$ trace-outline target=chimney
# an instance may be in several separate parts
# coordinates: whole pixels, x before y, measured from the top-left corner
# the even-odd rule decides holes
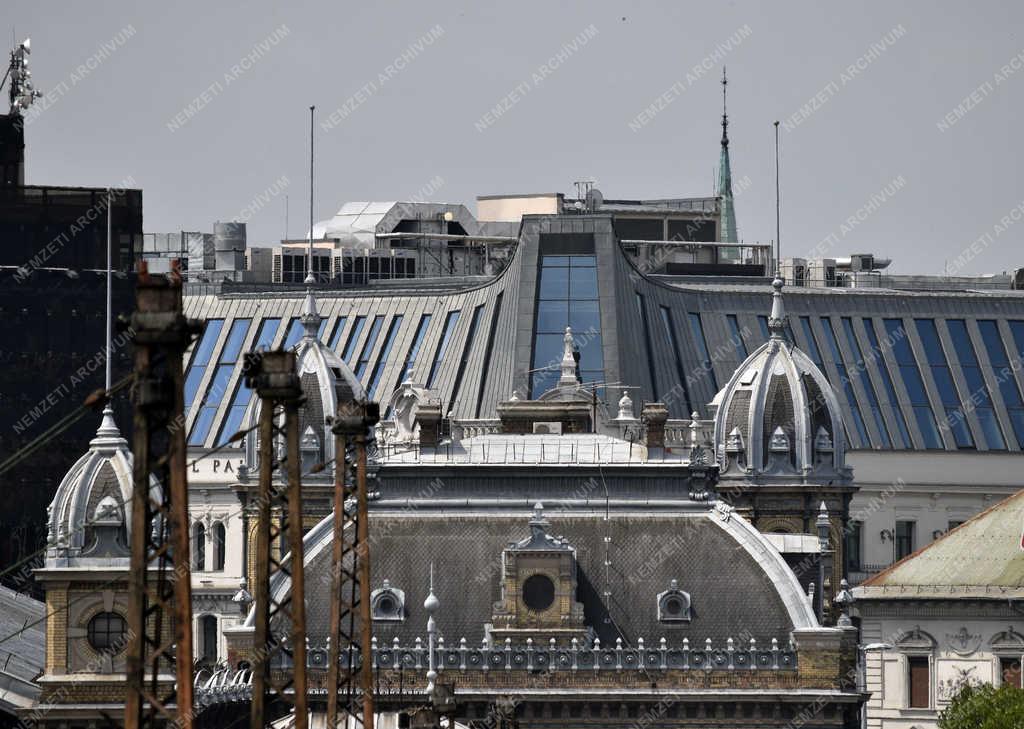
[[[668,416],[668,410],[664,403],[646,403],[641,410],[641,419],[644,425],[647,448],[665,448],[665,427]]]
[[[442,416],[440,404],[434,403],[427,403],[419,405],[415,417],[415,421],[419,426],[419,443],[421,447],[436,447],[439,443],[441,436],[441,422]]]

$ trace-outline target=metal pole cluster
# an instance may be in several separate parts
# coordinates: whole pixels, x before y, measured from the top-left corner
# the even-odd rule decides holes
[[[348,401],[338,403],[338,414],[331,424],[335,439],[335,491],[333,519],[332,567],[330,630],[327,687],[327,708],[326,727],[336,729],[341,718],[349,729],[374,729],[373,679],[371,655],[372,627],[370,612],[370,572],[368,526],[367,456],[368,432],[379,419],[379,405],[372,402]],[[348,446],[351,442],[356,472],[349,474]]]
[[[251,352],[245,356],[246,381],[261,400],[259,427],[259,484],[255,507],[257,523],[256,532],[254,599],[255,634],[252,665],[253,683],[251,727],[265,728],[288,703],[294,708],[293,728],[306,729],[308,722],[303,547],[301,487],[301,461],[299,449],[299,408],[303,398],[296,367],[296,356],[293,351]],[[274,421],[280,409],[284,415],[286,485],[275,485],[273,475],[282,462],[276,458],[275,437],[280,431]],[[271,593],[271,583],[280,577],[291,579],[291,589],[282,589],[278,597]]]
[[[172,723],[182,729],[192,727],[192,656],[191,582],[182,359],[185,350],[203,326],[183,316],[181,279],[176,266],[169,276],[150,276],[143,261],[136,291],[136,308],[131,318],[134,340],[133,493],[131,515],[131,564],[128,625],[129,631],[125,724],[128,729]],[[150,487],[154,478],[160,489]]]

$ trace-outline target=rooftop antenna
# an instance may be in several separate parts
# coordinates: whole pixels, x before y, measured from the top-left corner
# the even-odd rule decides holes
[[[106,298],[106,318],[105,341],[106,360],[105,379],[105,389],[109,395],[112,383],[112,368],[111,363],[112,345],[111,341],[112,315],[112,207],[113,199],[112,188],[107,189],[107,233]]]
[[[314,118],[315,104],[309,107],[310,113],[310,200],[309,223],[308,262],[308,273],[304,283],[310,286],[315,283],[315,278],[313,274],[313,228],[314,206]]]
[[[285,198],[285,223],[284,236],[284,240],[286,243],[288,239],[289,221],[289,197],[286,193]]]
[[[781,248],[780,225],[780,194],[779,171],[779,121],[774,121],[775,135],[775,165],[776,171],[775,179],[776,197],[776,274],[779,275],[781,268]]]
[[[111,340],[112,324],[112,216],[113,195],[112,189],[107,188],[107,226],[106,299],[105,328],[105,397],[106,401],[103,410],[103,415],[98,435],[109,436],[118,436],[118,431],[113,416],[111,391],[112,381],[112,344]]]

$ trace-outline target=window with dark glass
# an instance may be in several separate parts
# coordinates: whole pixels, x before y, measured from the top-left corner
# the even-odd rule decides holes
[[[933,319],[915,319],[917,330],[922,343],[929,366],[945,412],[945,422],[952,432],[958,448],[974,448],[974,442],[965,415],[961,407],[962,401],[957,389]]]
[[[660,218],[646,218],[640,219],[616,218],[614,222],[615,231],[618,237],[623,240],[634,240],[657,241],[664,240],[664,221]]]
[[[659,400],[659,389],[657,380],[652,348],[652,343],[644,296],[635,291],[635,299],[642,326],[648,368],[648,372],[651,382],[653,396],[654,400]]]
[[[758,322],[763,338],[767,341],[770,337],[770,330],[768,324],[768,317],[763,315],[758,315],[757,318]]]
[[[948,521],[947,530],[948,532],[958,527],[965,522],[962,520],[953,520]]]
[[[206,571],[206,530],[205,525],[200,522],[196,522],[193,526],[192,535],[193,563],[192,568],[196,571]]]
[[[604,367],[597,279],[596,258],[592,253],[544,254],[539,256],[539,278],[535,327],[532,383],[531,387],[532,397],[537,397],[557,383],[564,344],[563,338],[567,326],[572,328],[575,344],[580,351],[580,373],[584,382],[602,382]]]
[[[215,571],[223,571],[225,566],[225,556],[226,530],[223,522],[216,522],[212,528],[213,556],[213,565],[212,569]]]
[[[828,373],[825,367],[821,352],[815,337],[809,316],[801,316],[799,319],[807,345],[807,352],[813,361],[828,379]]]
[[[691,312],[688,315],[696,350],[702,358],[701,365],[702,370],[708,373],[712,383],[712,390],[717,393],[719,389],[716,378],[712,361],[705,337],[702,321],[699,313]]]
[[[841,322],[850,351],[855,358],[854,369],[859,378],[868,400],[868,409],[879,432],[882,447],[891,448],[891,438],[883,416],[878,398],[868,373],[861,349],[853,328],[852,320],[848,317],[842,317]]]
[[[820,320],[825,337],[825,340],[840,378],[840,382],[849,407],[858,437],[860,441],[860,447],[870,447],[871,443],[854,387],[843,359],[840,347],[830,318],[822,316]]]
[[[369,359],[383,323],[383,315],[377,315],[373,319],[359,356],[353,368],[353,371],[356,377],[361,379],[369,363]]]
[[[200,405],[200,409],[193,423],[188,443],[194,446],[202,445],[208,435],[218,408],[226,393],[230,380],[238,362],[246,334],[251,323],[251,319],[235,319],[232,324],[225,343],[221,350],[218,363]]]
[[[201,660],[207,664],[211,664],[217,662],[218,652],[218,641],[217,618],[213,615],[204,615],[199,620],[200,624],[201,642]]]
[[[347,317],[343,316],[337,318],[328,341],[328,348],[337,353],[337,347],[344,328],[347,321]]]
[[[913,553],[915,548],[915,522],[911,521],[896,521],[894,535],[895,557],[897,561],[902,559]]]
[[[300,340],[303,334],[303,328],[300,320],[297,316],[290,319],[290,321],[283,345],[283,349],[290,350]]]
[[[925,449],[942,449],[943,445],[935,418],[916,359],[914,355],[902,319],[883,319],[887,337],[887,342],[890,346],[909,398],[912,410],[923,438]]]
[[[1024,402],[1014,374],[1015,367],[1011,367],[999,330],[998,323],[994,320],[979,320],[977,324],[992,368],[992,374],[997,384],[1009,417],[1019,447],[1024,448]]]
[[[399,380],[399,384],[405,381],[414,370],[421,345],[424,337],[431,321],[432,315],[428,313],[422,315],[419,322],[411,344],[405,358]],[[422,383],[422,371],[415,374]]]
[[[353,327],[348,336],[344,350],[341,356],[342,360],[349,364],[357,341],[365,324],[366,316],[357,316],[354,321]]]
[[[195,349],[184,384],[184,400],[186,408],[193,406],[200,383],[204,375],[220,334],[224,321],[223,319],[209,319],[206,324],[204,331]]]
[[[482,407],[485,387],[490,370],[492,353],[501,312],[504,291],[497,293],[494,302],[483,361],[475,411],[475,417],[479,418]]]
[[[984,376],[965,322],[959,319],[952,319],[946,321],[948,330],[968,388],[967,402],[972,403],[988,448],[995,450],[1005,450],[1006,446],[1005,441]],[[965,414],[961,405],[961,415]]]
[[[101,612],[90,619],[87,628],[87,639],[90,645],[94,650],[105,653],[118,653],[127,646],[127,623],[124,617],[114,612]]]
[[[747,358],[748,352],[744,342],[742,330],[739,324],[737,316],[733,314],[727,314],[726,317],[729,328],[732,341],[736,349],[738,359],[742,362]]]
[[[872,319],[864,318],[862,322],[871,350],[870,358],[874,361],[881,381],[893,412],[898,431],[900,448],[912,448],[912,442],[908,426],[898,399],[893,381],[879,344]]]
[[[862,569],[861,564],[863,524],[857,521],[851,521],[846,533],[845,544],[845,554],[848,572],[857,572]]]
[[[547,575],[536,574],[529,577],[523,582],[522,589],[523,602],[530,610],[538,612],[546,610],[554,603],[555,593],[555,587],[553,582]]]
[[[444,361],[448,346],[456,325],[460,316],[460,310],[454,310],[447,314],[441,338],[435,351],[435,355],[431,365],[429,376],[426,383],[428,388],[433,387],[440,366]]]
[[[396,336],[400,328],[403,317],[402,315],[394,315],[386,333],[384,343],[371,372],[367,389],[368,396],[372,399],[374,396],[384,368],[390,355],[391,350]]]
[[[475,307],[471,317],[469,326],[452,390],[450,402],[453,408],[458,402],[458,398],[462,380],[471,354],[480,317],[484,308],[483,304]]]
[[[909,708],[930,708],[930,660],[928,656],[907,656],[908,670],[909,700]]]
[[[661,306],[660,310],[662,322],[668,339],[672,348],[678,382],[678,386],[681,387],[685,401],[686,411],[684,415],[694,412],[690,399],[685,373],[678,344],[676,333],[676,329],[671,309],[665,306]]]
[[[224,443],[241,428],[243,418],[252,396],[252,391],[245,384],[244,377],[239,376],[232,400],[218,435],[218,444]],[[261,351],[270,349],[272,345],[281,321],[279,318],[262,319],[260,327],[252,347],[252,351]]]

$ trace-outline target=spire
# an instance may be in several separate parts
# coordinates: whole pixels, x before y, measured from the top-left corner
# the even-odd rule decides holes
[[[772,299],[772,306],[768,321],[768,326],[770,333],[771,339],[785,339],[788,321],[783,302],[782,290],[784,285],[784,280],[777,273],[772,283],[773,292]]]
[[[738,238],[731,180],[731,172],[729,151],[728,147],[729,143],[727,131],[728,121],[726,102],[727,76],[724,65],[721,79],[723,98],[722,131],[721,147],[719,167],[719,177],[717,194],[721,199],[721,242],[737,243]]]

